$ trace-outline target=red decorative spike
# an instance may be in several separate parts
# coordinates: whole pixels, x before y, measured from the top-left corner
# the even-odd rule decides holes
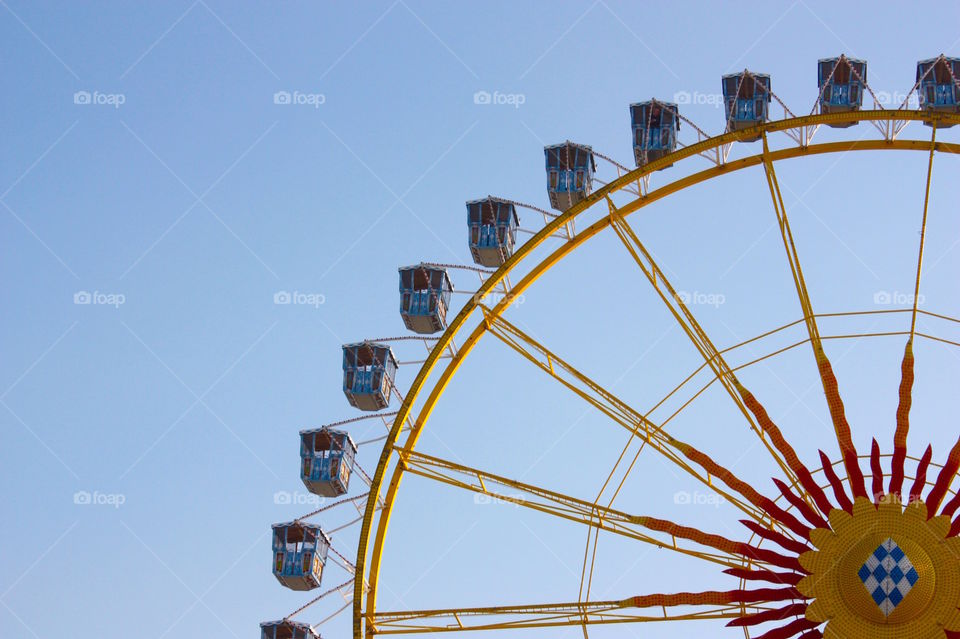
[[[904,462],[907,450],[907,437],[909,429],[909,414],[912,402],[912,387],[914,379],[914,358],[912,350],[912,340],[907,341],[901,367],[901,382],[899,388],[899,403],[896,414],[896,429],[894,439],[894,450],[892,462],[892,471],[889,492],[903,501],[901,493],[904,476]]]
[[[769,621],[781,620],[793,616],[803,616],[807,607],[807,603],[794,603],[781,608],[766,610],[762,612],[750,614],[734,619],[725,625],[732,627],[739,627],[755,625]]]
[[[809,506],[809,504],[793,492],[785,483],[773,477],[773,481],[780,491],[784,498],[800,512],[809,523],[818,528],[829,528],[828,522]]]
[[[852,513],[852,502],[845,492],[843,485],[833,468],[833,466],[826,454],[821,450],[819,452],[822,465],[825,475],[832,486],[835,497],[843,510]]]
[[[699,543],[726,552],[791,570],[806,573],[795,556],[787,556],[766,549],[756,548],[746,543],[733,541],[722,536],[703,532],[698,529],[679,525],[669,521],[648,517],[638,517],[636,520],[638,524],[647,528]]]
[[[800,564],[798,558],[791,556],[787,556],[765,549],[754,547],[744,543],[740,545],[737,552],[742,556],[755,561],[767,563],[782,568],[789,570],[806,573],[807,572]]]
[[[748,603],[780,601],[805,598],[795,587],[777,589],[773,588],[763,588],[751,590],[710,591],[694,593],[686,592],[671,594],[655,594],[632,597],[633,606],[638,608],[689,605],[721,605],[735,603]]]
[[[812,629],[800,635],[798,639],[820,639],[823,637],[822,632],[818,629]]]
[[[783,455],[788,465],[796,475],[801,485],[814,501],[825,517],[833,507],[807,467],[800,461],[795,451],[783,436],[779,428],[770,418],[766,410],[749,391],[738,384],[737,388],[743,398],[746,405],[755,416],[762,430],[770,436],[774,445]]]
[[[770,499],[762,495],[747,483],[739,479],[728,470],[718,464],[711,458],[687,444],[671,438],[671,443],[689,459],[700,465],[703,469],[721,480],[728,486],[739,493],[751,503],[765,512],[795,533],[805,539],[809,539],[810,529],[791,514],[787,512]]]
[[[941,470],[935,483],[925,502],[928,510],[928,517],[932,517],[936,515],[939,507],[960,466],[960,438],[956,443],[949,454],[947,462]]]
[[[821,348],[817,353],[818,367],[824,387],[828,405],[837,435],[838,444],[847,473],[847,480],[855,497],[868,497],[866,493],[863,474],[859,464],[857,451],[852,440],[849,424],[846,419],[843,402],[839,392],[837,381],[831,366]]]
[[[821,623],[802,618],[793,621],[781,627],[773,629],[757,637],[756,639],[786,639],[794,636],[804,631],[815,627]]]
[[[953,496],[953,497],[946,505],[941,513],[943,515],[947,516],[952,517],[957,510],[960,506],[960,492],[959,492]]]
[[[768,570],[741,568],[731,568],[723,571],[726,574],[742,579],[750,581],[758,580],[787,585],[796,585],[804,577],[801,574],[789,572],[777,572]]]
[[[883,485],[883,473],[880,461],[880,447],[875,437],[872,441],[870,462],[872,475],[872,489],[874,501],[877,505],[881,502],[884,496]]]
[[[928,445],[918,465],[916,478],[909,494],[909,501],[912,502],[921,498],[923,490],[926,484],[926,475],[930,461],[932,457],[932,446]]]
[[[801,554],[813,549],[803,543],[799,542],[750,520],[740,520],[740,523],[762,538],[772,541],[776,543],[786,550]]]
[[[960,519],[957,519],[952,522],[951,527],[947,535],[951,537],[957,536],[960,532]]]

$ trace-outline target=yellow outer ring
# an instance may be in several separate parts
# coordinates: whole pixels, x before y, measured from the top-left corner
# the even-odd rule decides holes
[[[384,500],[379,500],[387,468],[391,464],[399,436],[417,398],[432,371],[483,297],[492,292],[534,249],[605,197],[639,182],[643,177],[682,160],[738,141],[756,138],[762,134],[829,124],[854,123],[864,121],[892,121],[890,110],[871,110],[806,116],[764,123],[758,126],[723,134],[683,148],[618,178],[553,220],[518,248],[511,258],[484,281],[477,294],[471,297],[436,343],[419,371],[398,412],[385,442],[370,489],[358,543],[353,601],[353,634],[356,639],[372,634],[383,546],[392,508],[403,475],[403,464],[395,464]],[[878,139],[837,142],[771,151],[769,155],[773,162],[801,156],[862,150],[911,150],[929,152],[931,143],[920,140],[892,140]],[[623,206],[619,210],[624,217],[655,201],[688,187],[727,173],[762,164],[763,154],[737,160],[681,178]],[[607,227],[611,221],[605,217],[576,235],[537,265],[512,288],[514,295],[506,296],[489,311],[497,317],[535,281],[575,248]],[[451,359],[423,405],[403,448],[413,451],[434,406],[455,372],[486,330],[482,322],[457,350],[457,356]],[[911,111],[896,111],[895,120],[933,122],[940,128],[960,124],[960,114]],[[936,142],[934,149],[942,153],[960,154],[960,144]],[[383,503],[372,544],[370,539],[378,503]],[[370,552],[369,570],[366,562]]]

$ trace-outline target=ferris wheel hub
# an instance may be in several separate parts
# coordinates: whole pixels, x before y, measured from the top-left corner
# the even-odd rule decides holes
[[[895,499],[885,499],[876,504],[867,499],[857,498],[851,514],[841,509],[832,510],[829,517],[831,529],[816,529],[810,536],[816,549],[800,555],[800,563],[810,574],[798,583],[801,594],[814,599],[805,613],[808,620],[827,623],[824,637],[871,637],[876,639],[942,636],[943,631],[960,631],[960,538],[948,537],[950,517],[939,516],[928,519],[926,505],[920,500],[904,505]]]

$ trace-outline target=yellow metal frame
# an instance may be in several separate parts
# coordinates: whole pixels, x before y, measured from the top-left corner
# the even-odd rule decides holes
[[[930,152],[931,161],[935,152],[960,154],[960,144],[921,140],[882,139],[843,141],[770,150],[764,143],[764,153],[735,160],[685,176],[647,193],[616,209],[616,215],[605,216],[572,237],[530,270],[499,303],[483,311],[485,317],[457,349],[432,387],[415,420],[411,421],[410,414],[416,401],[441,358],[455,344],[454,339],[480,305],[480,301],[508,281],[509,274],[547,239],[565,227],[572,228],[577,217],[614,193],[630,193],[630,189],[652,173],[682,160],[738,141],[781,132],[826,124],[868,121],[919,121],[960,125],[960,114],[907,111],[872,110],[807,116],[765,123],[759,126],[723,134],[686,147],[622,176],[593,193],[585,200],[552,220],[517,249],[510,259],[486,279],[476,294],[470,298],[436,343],[417,375],[404,399],[385,442],[373,479],[359,537],[353,598],[353,630],[355,639],[380,634],[375,625],[380,616],[376,611],[379,574],[384,544],[392,510],[403,474],[412,468],[403,458],[413,459],[414,449],[436,403],[455,373],[482,336],[513,301],[546,272],[580,245],[621,219],[656,201],[686,188],[738,170],[760,165],[771,168],[776,161],[811,155],[882,150],[908,150]],[[561,606],[562,611],[546,606],[527,607],[551,618],[529,623],[513,621],[476,626],[472,629],[499,629],[526,626],[562,625],[594,623],[586,609],[605,604],[607,610],[622,605],[615,602],[583,603]],[[619,615],[617,619],[597,619],[598,622],[670,620],[665,610],[662,616]],[[449,616],[462,626],[458,611],[420,611],[417,615]],[[739,615],[744,608],[737,606],[713,613],[708,619]],[[380,498],[391,463],[393,468],[384,497]],[[403,446],[396,445],[403,431],[409,433]],[[503,612],[520,613],[520,609],[507,607]],[[402,619],[403,613],[392,613],[391,619]],[[696,613],[681,618],[705,618]],[[718,363],[710,352],[708,362]],[[417,632],[413,628],[394,632]],[[446,629],[434,627],[428,632]]]
[[[665,433],[661,427],[651,422],[637,411],[546,348],[520,329],[502,317],[496,316],[487,307],[482,307],[487,328],[492,334],[579,396],[605,414],[635,436],[639,437],[652,448],[669,459],[672,463],[715,491],[733,505],[758,522],[771,523],[760,510],[717,485],[709,474],[689,464],[681,452],[683,443]]]
[[[727,568],[743,567],[743,559],[736,555],[719,551],[705,552],[692,548],[693,542],[669,534],[646,530],[647,518],[604,507],[554,491],[521,482],[418,452],[408,452],[400,450],[400,455],[407,473],[418,475],[486,496],[491,499],[539,511],[656,546],[710,561]],[[491,490],[488,484],[510,488],[520,492],[511,494]]]
[[[508,630],[524,628],[538,628],[577,625],[589,625],[644,622],[661,622],[711,619],[730,620],[742,614],[742,606],[719,606],[700,611],[671,614],[664,610],[657,614],[656,609],[640,612],[633,608],[633,599],[622,600],[515,606],[487,607],[468,609],[441,609],[410,612],[386,612],[377,614],[382,625],[376,634],[411,634],[473,630]],[[748,606],[752,610],[762,611],[764,606]],[[496,617],[497,621],[484,623],[482,620]]]
[[[412,634],[474,630],[499,630],[577,625],[597,625],[618,623],[734,619],[746,613],[756,613],[776,606],[761,604],[717,606],[705,609],[672,614],[662,607],[659,614],[650,614],[651,607],[635,608],[635,599],[618,600],[464,608],[433,609],[409,611],[385,611],[376,613],[377,634]],[[421,453],[402,453],[407,472],[430,478],[513,504],[553,514],[602,529],[632,537],[632,533],[614,529],[617,524],[638,518],[607,509],[601,514],[615,526],[605,526],[582,519],[583,512],[577,513],[578,508],[585,510],[595,506],[560,494],[510,480]],[[486,487],[487,482],[511,487],[529,497],[500,494]],[[687,552],[682,549],[665,544],[664,548]],[[933,462],[930,466],[938,471],[943,466]],[[477,483],[464,481],[466,477],[477,478]],[[912,462],[920,462],[918,457],[907,455]],[[829,482],[821,482],[821,488],[829,488]],[[834,465],[842,469],[842,462],[838,460]],[[822,469],[815,469],[814,475],[822,474]],[[811,579],[806,585],[815,585],[816,581]],[[868,460],[870,455],[863,455],[860,460]],[[853,587],[862,588],[859,584],[848,584]],[[915,476],[909,475],[905,479],[914,480]],[[844,517],[839,510],[835,517]]]

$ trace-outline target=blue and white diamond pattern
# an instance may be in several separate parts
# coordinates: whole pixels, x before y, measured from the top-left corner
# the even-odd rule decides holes
[[[870,556],[859,569],[858,576],[877,605],[887,617],[905,597],[920,577],[912,563],[896,542],[891,538],[887,538]]]

